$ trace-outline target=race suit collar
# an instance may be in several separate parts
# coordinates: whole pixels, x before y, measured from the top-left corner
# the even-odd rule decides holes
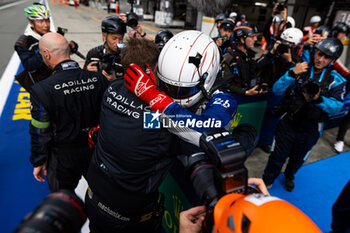
[[[79,68],[79,64],[78,63],[74,61],[69,59],[70,60],[65,60],[56,65],[54,69],[54,72],[62,70],[66,70],[77,69]]]
[[[33,30],[31,27],[29,27],[25,30],[24,35],[27,36],[31,36],[38,40],[42,37],[42,36],[37,33],[34,31]]]

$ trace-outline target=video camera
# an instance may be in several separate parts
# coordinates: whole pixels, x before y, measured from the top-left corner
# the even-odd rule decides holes
[[[61,190],[61,191],[54,193],[49,194],[35,210],[27,215],[13,233],[78,233],[85,222],[87,218],[84,209],[84,205],[82,201],[73,191],[65,190]]]
[[[136,29],[136,28],[138,24],[138,16],[134,13],[133,8],[134,3],[135,5],[135,1],[133,0],[128,0],[128,2],[131,6],[130,12],[126,14],[127,20],[127,25],[134,29]]]
[[[226,194],[231,193],[240,193],[244,194],[255,193],[259,191],[247,185],[248,173],[244,163],[248,155],[248,151],[255,147],[257,140],[257,131],[251,125],[243,124],[234,129],[232,135],[223,128],[210,130],[202,134],[200,141],[200,148],[204,151],[193,154],[184,162],[186,175],[189,176],[195,191],[200,198],[205,204],[207,208],[207,214],[204,222],[205,232],[211,232],[212,223],[212,215],[214,207],[220,198]]]

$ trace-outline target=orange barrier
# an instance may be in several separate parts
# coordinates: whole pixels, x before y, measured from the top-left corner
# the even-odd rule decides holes
[[[119,3],[116,3],[115,9],[115,13],[118,14],[119,14]]]

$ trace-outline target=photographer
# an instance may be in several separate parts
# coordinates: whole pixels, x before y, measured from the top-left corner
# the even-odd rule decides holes
[[[219,14],[215,17],[215,21],[218,32],[219,31],[222,21],[228,18],[226,14],[225,13],[221,13]]]
[[[328,38],[315,45],[315,49],[310,54],[310,50],[303,50],[303,53],[308,53],[307,57],[313,57],[313,60],[297,64],[296,66],[285,73],[273,86],[273,92],[277,95],[285,95],[283,101],[286,112],[278,123],[275,133],[275,146],[270,156],[263,175],[264,182],[269,187],[278,176],[286,159],[289,157],[289,161],[286,169],[284,173],[285,177],[285,187],[287,191],[294,191],[294,178],[296,173],[308,157],[312,148],[316,143],[321,134],[319,130],[329,115],[337,114],[342,108],[343,104],[342,100],[344,95],[346,82],[344,78],[330,69],[331,63],[338,59],[342,52],[343,46],[339,40],[332,38]]]
[[[231,12],[229,16],[235,23],[237,20],[237,16],[238,16],[236,12]]]
[[[261,49],[262,47],[261,55],[263,55],[264,51],[267,50],[271,50],[281,34],[285,29],[292,27],[292,22],[289,22],[289,20],[295,20],[290,17],[287,16],[287,9],[285,3],[281,2],[277,2],[274,6],[271,16],[264,26],[263,31],[263,37],[261,43]]]
[[[51,75],[52,71],[46,66],[38,52],[39,51],[38,47],[39,39],[44,35],[50,31],[50,13],[46,6],[39,3],[34,3],[34,4],[24,9],[25,14],[29,22],[30,26],[25,32],[25,33],[18,38],[15,44],[14,48],[18,55],[24,68],[22,72],[16,76],[16,79],[22,87],[24,87],[28,91],[30,91],[33,85],[45,79]],[[73,49],[77,48],[77,44],[71,40],[69,43],[71,54]]]
[[[167,42],[174,36],[173,33],[168,30],[162,30],[160,31],[156,34],[154,42],[156,43],[160,51],[161,51]]]
[[[235,27],[235,23],[232,19],[226,18],[228,19],[223,20],[221,24],[220,23],[219,33],[219,37],[212,39],[214,40],[216,44],[220,49],[221,54],[224,54],[227,50],[228,49],[232,49],[234,45],[233,42],[233,31]]]
[[[130,12],[126,14],[125,13],[121,13],[119,16],[128,27],[128,32],[127,34],[129,38],[143,38],[148,40],[153,41],[153,39],[147,35],[147,33],[143,31],[143,29],[141,25],[138,21],[138,17],[134,12]]]
[[[36,83],[46,78],[51,75],[52,71],[45,65],[40,55],[37,51],[38,49],[38,42],[41,37],[46,33],[50,32],[50,12],[45,6],[38,3],[36,3],[24,9],[25,14],[29,22],[30,26],[25,32],[24,35],[21,35],[16,42],[14,47],[16,51],[19,56],[24,69],[20,74],[16,76],[16,80],[28,91],[30,91],[32,86]]]
[[[126,24],[119,18],[115,16],[109,16],[102,20],[101,28],[102,30],[102,36],[104,44],[96,47],[89,50],[86,57],[84,68],[88,70],[102,73],[109,81],[113,81],[118,78],[122,78],[123,74],[123,68],[120,62],[120,52],[124,45],[123,41],[124,39],[124,35],[126,32]]]
[[[317,15],[310,17],[310,26],[307,26],[303,28],[303,35],[304,33],[303,42],[304,42],[312,38],[314,32],[320,24],[321,20],[321,17]]]
[[[239,20],[236,24],[236,26],[242,26],[240,25],[244,24],[249,22],[246,20],[246,15],[245,14],[241,14],[239,18],[240,18],[240,22]]]
[[[301,58],[298,56],[298,52],[299,48],[298,46],[301,42],[303,35],[301,30],[297,28],[289,28],[282,32],[279,40],[276,41],[272,49],[264,52],[264,54],[258,59],[257,63],[262,67],[259,71],[259,75],[265,84],[267,82],[268,87],[272,88],[275,82],[288,70],[297,63],[301,62]]]
[[[252,24],[242,24],[244,25],[234,28],[234,37],[236,44],[233,48],[228,50],[224,55],[223,76],[227,81],[229,85],[229,92],[241,95],[252,96],[254,95],[266,93],[266,84],[260,83],[256,77],[256,73],[257,67],[256,68],[255,53],[250,49],[254,47],[254,44],[257,39],[256,32],[257,34],[257,28]]]

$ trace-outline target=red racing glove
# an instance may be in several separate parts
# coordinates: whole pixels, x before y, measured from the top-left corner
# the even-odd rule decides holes
[[[98,133],[100,126],[101,125],[96,125],[98,126],[92,127],[91,128],[88,133],[88,143],[90,148],[94,148],[97,142]]]
[[[137,64],[132,63],[127,69],[124,75],[125,83],[126,87],[138,97],[145,102],[148,103],[152,111],[158,111],[162,113],[167,106],[174,102],[171,98],[164,93],[158,90],[156,85],[155,78],[148,64],[146,63],[150,71],[150,75],[146,74]]]

